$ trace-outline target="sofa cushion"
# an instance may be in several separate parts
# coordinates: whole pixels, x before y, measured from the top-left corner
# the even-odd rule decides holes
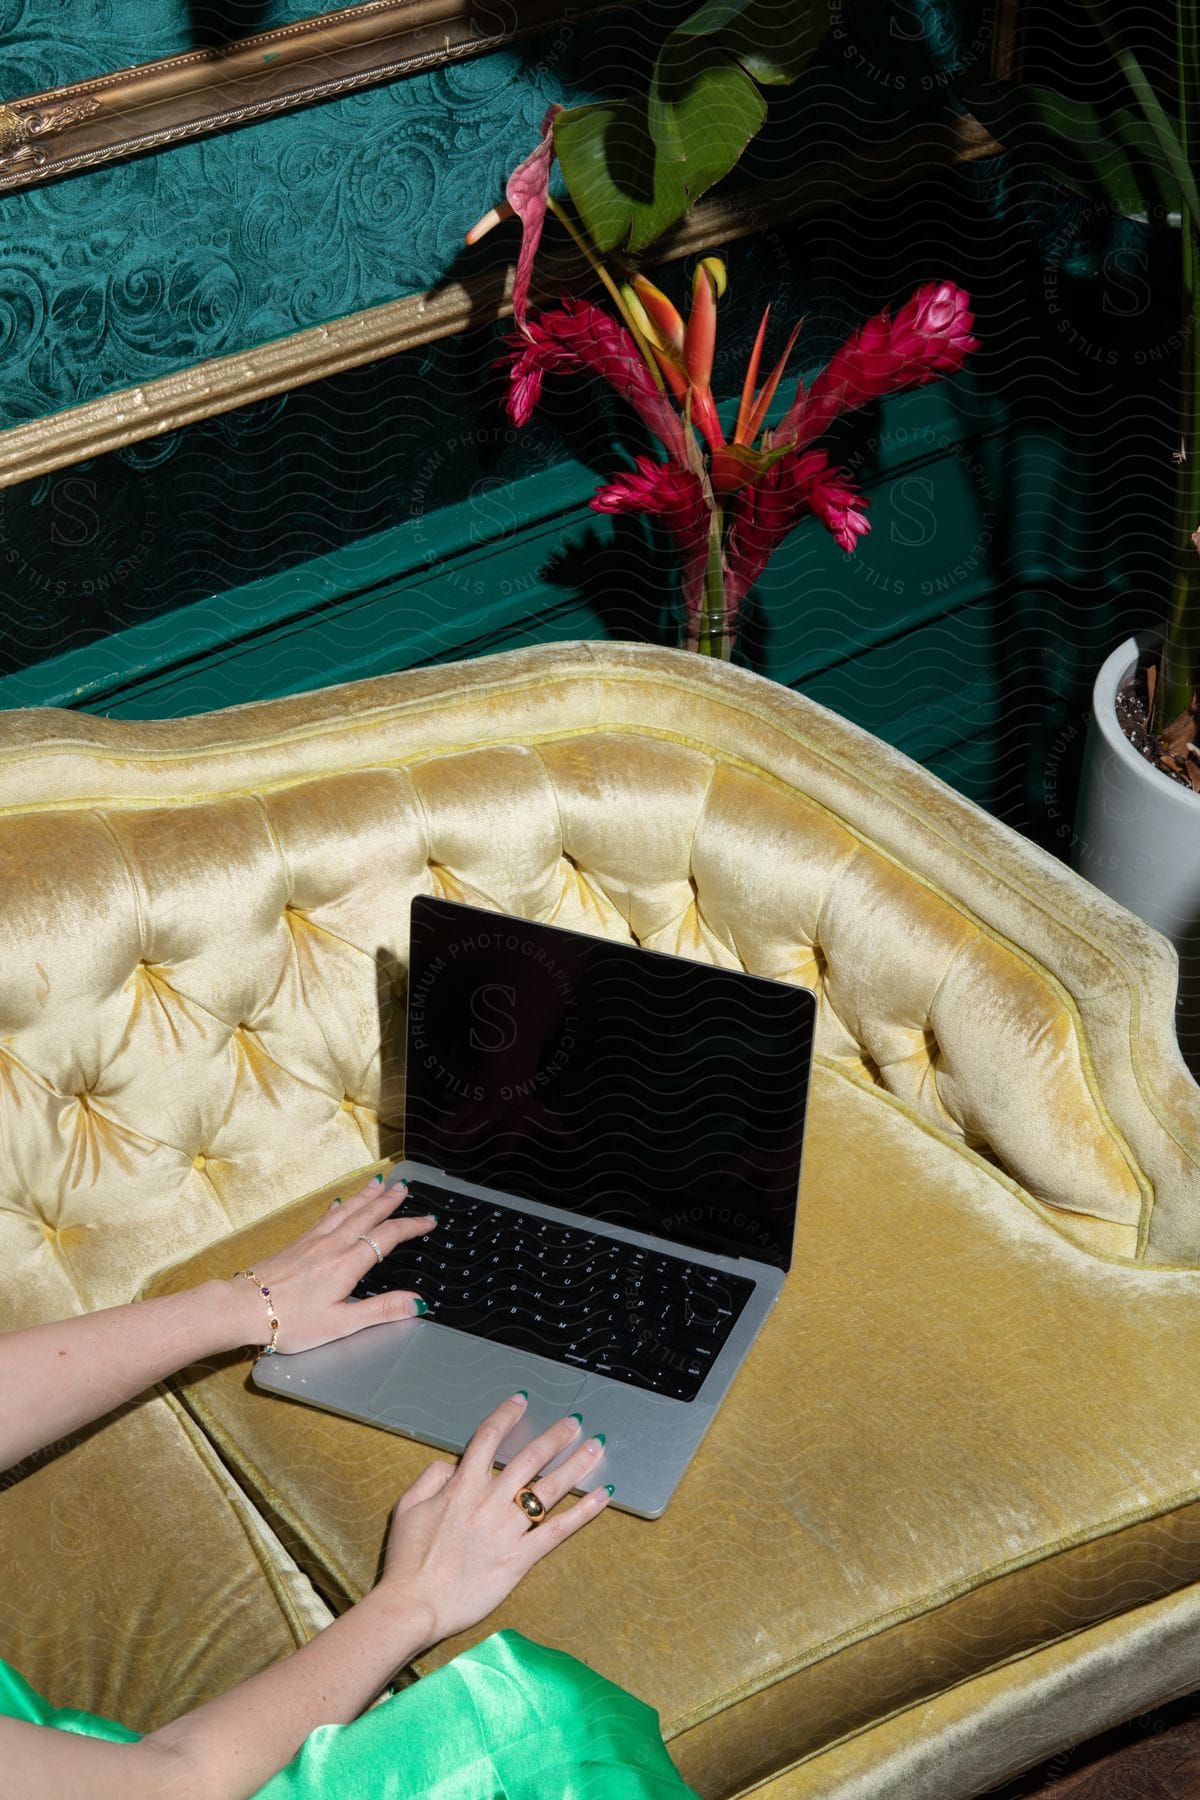
[[[822,1057],[815,1071],[795,1264],[784,1291],[664,1518],[651,1523],[612,1510],[538,1566],[496,1615],[422,1659],[423,1671],[500,1625],[572,1651],[655,1706],[684,1777],[714,1800],[927,1696],[1200,1576],[1200,1272],[1144,1268],[1096,1256],[1069,1242],[1012,1179],[905,1103]],[[294,1532],[331,1591],[354,1598],[374,1581],[392,1502],[435,1453],[399,1437],[253,1390],[246,1360],[228,1358],[195,1372],[180,1389],[185,1403],[270,1515]],[[307,1227],[336,1191],[328,1187],[158,1279],[161,1292],[234,1269]]]
[[[812,709],[741,671],[711,678],[655,660],[602,690],[605,713],[634,706],[636,721],[600,721],[591,664],[556,646],[552,657],[496,659],[508,672],[490,693],[475,664],[452,677],[463,692],[422,697],[427,671],[388,683],[151,730],[98,721],[39,724],[6,755],[8,720],[0,728],[0,1252],[4,1295],[18,1318],[124,1302],[153,1269],[160,1244],[195,1251],[359,1160],[397,1150],[402,1093],[402,995],[411,897],[430,892],[816,987],[818,1048],[1008,1169],[1076,1240],[1108,1253],[1138,1254],[1162,1200],[1163,1144],[1191,1163],[1155,1117],[1147,1162],[1111,1110],[1078,999],[1096,1008],[1118,977],[1076,931],[1071,988],[1010,927],[1047,928],[1044,916],[1007,918],[999,930],[955,892],[960,873],[941,857],[934,880],[878,841],[896,822],[886,795],[859,825],[804,789],[821,762],[795,738]],[[50,732],[98,734],[116,747],[76,761]],[[883,746],[857,761],[866,795]],[[758,713],[782,705],[786,734]]]
[[[274,1534],[239,1491],[185,1411],[170,1398],[151,1395],[0,1478],[0,1654],[54,1704],[79,1707],[147,1732],[225,1690],[305,1643],[331,1617]]]

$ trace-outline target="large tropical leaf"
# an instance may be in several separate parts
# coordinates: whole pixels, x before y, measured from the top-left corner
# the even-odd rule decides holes
[[[555,122],[555,146],[571,197],[592,242],[602,252],[643,249],[680,217],[694,201],[733,167],[765,116],[765,104],[756,86],[738,66],[712,52],[706,65],[672,103],[673,131],[666,152],[658,147],[649,127],[648,102],[635,100],[593,105],[560,114]]]
[[[1086,6],[1130,88],[1162,156],[1175,179],[1179,191],[1182,210],[1190,213],[1194,229],[1200,230],[1200,194],[1186,145],[1187,130],[1181,138],[1181,120],[1171,120],[1143,65],[1130,46],[1123,42],[1106,0],[1085,0]],[[1196,55],[1200,47],[1196,29],[1196,0],[1178,0],[1177,69],[1188,71],[1185,87],[1194,84]]]
[[[792,81],[817,47],[828,24],[828,8],[820,0],[705,0],[705,4],[670,35],[657,58],[648,96],[582,107],[558,114],[554,127],[556,150],[572,200],[594,245],[601,251],[640,250],[660,236],[703,193],[732,169],[765,118],[765,103],[755,84]]]
[[[957,89],[963,100],[1004,146],[1022,160],[1031,160],[1087,198],[1102,198],[1117,211],[1132,213],[1191,209],[1191,196],[1182,193],[1176,175],[1151,124],[1141,112],[1128,108],[1102,113],[1087,102],[1068,98],[1049,88],[987,80]]]

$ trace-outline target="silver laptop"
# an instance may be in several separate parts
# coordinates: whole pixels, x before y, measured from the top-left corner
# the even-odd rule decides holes
[[[518,1388],[529,1392],[527,1411],[500,1449],[499,1463],[565,1413],[582,1413],[584,1434],[605,1433],[606,1445],[588,1485],[612,1484],[613,1504],[645,1517],[660,1517],[780,1292],[791,1263],[816,1001],[810,989],[422,895],[412,901],[407,1023],[404,1157],[388,1178],[410,1189],[396,1215],[438,1213],[437,1228],[389,1256],[359,1284],[357,1298],[391,1287],[417,1291],[430,1306],[429,1316],[371,1327],[327,1347],[258,1359],[253,1376],[258,1386],[453,1451],[462,1449],[484,1416]]]

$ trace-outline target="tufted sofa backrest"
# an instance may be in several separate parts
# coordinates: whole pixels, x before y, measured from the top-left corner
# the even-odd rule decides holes
[[[743,671],[644,646],[560,644],[173,723],[127,724],[55,712],[0,715],[0,1325],[128,1299],[153,1270],[401,1143],[403,986],[411,896],[430,892],[816,987],[820,997],[818,1054],[1000,1166],[1059,1227],[1098,1253],[1194,1261],[1200,1250],[1195,1201],[1200,1106],[1169,1032],[1174,962],[1163,940],[921,770],[818,706]]]

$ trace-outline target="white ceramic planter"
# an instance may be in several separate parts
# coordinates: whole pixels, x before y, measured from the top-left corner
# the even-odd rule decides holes
[[[1105,660],[1093,687],[1093,710],[1085,756],[1075,834],[1074,866],[1091,882],[1167,936],[1180,954],[1179,1024],[1181,1045],[1191,1062],[1200,1052],[1200,795],[1165,777],[1132,747],[1117,721],[1115,706],[1117,692],[1136,664],[1141,645],[1130,638]]]

